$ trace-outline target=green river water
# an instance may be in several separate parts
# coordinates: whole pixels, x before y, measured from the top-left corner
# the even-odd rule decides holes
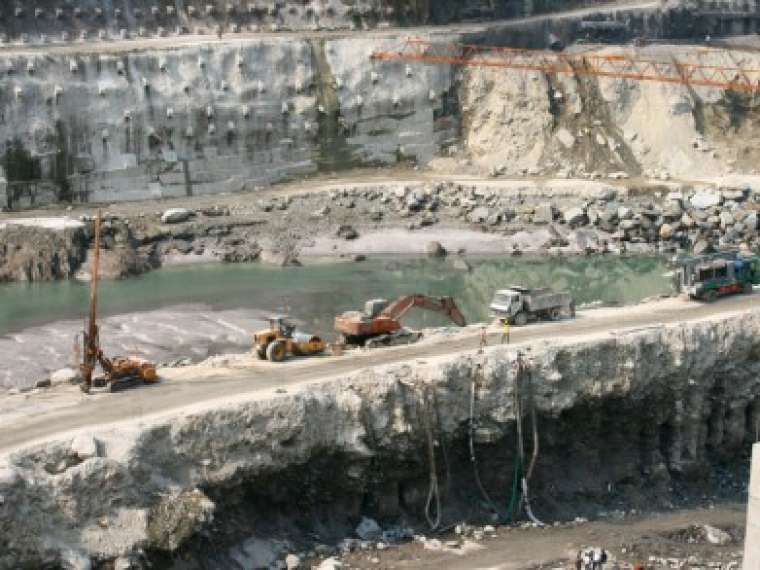
[[[579,306],[590,303],[631,304],[648,297],[671,292],[671,282],[662,258],[622,257],[536,258],[467,258],[471,270],[456,265],[455,258],[439,260],[415,258],[374,258],[361,263],[342,263],[280,268],[256,264],[230,265],[213,264],[167,268],[133,279],[103,282],[100,289],[100,313],[104,315],[137,312],[183,304],[204,304],[216,309],[248,308],[269,312],[286,312],[305,323],[316,333],[330,331],[334,315],[343,311],[360,308],[367,299],[379,297],[392,299],[401,294],[416,293],[454,296],[470,322],[487,319],[487,306],[495,290],[511,284],[546,286],[569,291]],[[83,317],[87,312],[88,285],[71,281],[50,283],[0,285],[0,335],[37,325]],[[417,311],[407,319],[410,326],[436,326],[445,324],[439,316]]]

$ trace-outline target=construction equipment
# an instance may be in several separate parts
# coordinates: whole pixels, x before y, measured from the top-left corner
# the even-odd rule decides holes
[[[443,314],[459,326],[466,326],[466,321],[452,297],[432,297],[420,294],[401,296],[391,303],[384,299],[374,299],[366,302],[364,311],[351,311],[335,317],[335,330],[341,337],[341,344],[372,347],[411,343],[419,339],[422,334],[404,329],[400,320],[409,310],[415,307]]]
[[[741,92],[760,92],[760,70],[736,66],[719,66],[679,61],[672,57],[664,60],[642,59],[625,54],[609,54],[567,51],[558,52],[543,50],[467,45],[445,42],[435,42],[419,39],[409,39],[396,50],[373,52],[370,57],[377,61],[399,61],[509,69],[581,76],[597,76],[721,88]]]
[[[533,289],[513,285],[506,289],[498,290],[495,294],[490,306],[492,316],[507,321],[511,324],[518,326],[525,326],[528,322],[541,319],[558,320],[565,314],[571,317],[575,316],[575,307],[571,295],[565,292],[555,292],[548,288],[539,288]]]
[[[318,336],[297,332],[296,327],[287,317],[278,315],[268,318],[269,328],[254,333],[254,349],[259,359],[274,362],[283,362],[288,355],[299,356],[310,356],[323,353],[327,347],[327,343]]]
[[[750,256],[745,257],[737,254],[726,252],[686,258],[679,261],[680,269],[678,273],[680,291],[686,294],[691,298],[711,302],[722,296],[739,293],[750,294],[753,290],[753,285],[760,285],[760,257]]]
[[[152,383],[157,381],[157,372],[155,364],[143,359],[135,357],[117,357],[110,359],[105,356],[100,346],[99,331],[97,323],[97,292],[98,288],[102,219],[99,211],[95,221],[95,238],[91,272],[89,318],[87,328],[83,331],[82,338],[83,348],[80,368],[82,379],[81,388],[83,392],[89,393],[93,387],[104,387],[111,391],[138,383]],[[101,367],[104,373],[103,377],[92,378],[98,363]]]

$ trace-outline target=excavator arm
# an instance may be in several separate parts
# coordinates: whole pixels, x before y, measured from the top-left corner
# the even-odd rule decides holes
[[[379,315],[396,320],[400,320],[409,310],[415,307],[442,314],[446,316],[453,322],[459,326],[466,326],[466,319],[456,304],[452,297],[434,297],[418,294],[401,297],[386,307]]]

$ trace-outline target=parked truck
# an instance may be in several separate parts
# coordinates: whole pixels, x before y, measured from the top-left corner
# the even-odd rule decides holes
[[[573,300],[570,294],[565,292],[556,292],[548,288],[528,288],[520,286],[510,286],[509,288],[496,291],[490,306],[491,316],[508,321],[511,325],[522,326],[531,321],[542,320],[558,320],[564,315],[572,317],[576,314]]]
[[[722,296],[739,293],[751,294],[754,285],[760,284],[760,258],[756,256],[742,256],[735,253],[725,252],[681,259],[679,263],[680,267],[678,274],[680,291],[694,299],[711,302]]]

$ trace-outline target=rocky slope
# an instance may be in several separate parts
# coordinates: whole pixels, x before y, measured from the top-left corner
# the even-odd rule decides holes
[[[184,208],[157,209],[155,204],[113,205],[106,216],[103,262],[104,276],[117,278],[138,274],[166,263],[209,261],[240,262],[258,261],[278,265],[294,264],[311,256],[354,256],[357,260],[368,254],[443,254],[463,249],[470,253],[582,254],[586,253],[675,251],[685,248],[701,253],[719,247],[740,247],[747,251],[758,249],[760,196],[757,177],[732,177],[710,184],[659,182],[556,180],[485,180],[463,183],[443,178],[438,182],[331,184],[314,191],[288,191],[176,200]],[[0,252],[0,280],[44,280],[87,275],[86,250],[90,243],[92,212],[86,207],[70,213],[84,219],[74,241],[51,229],[38,229],[34,219],[9,218],[16,221],[0,231],[7,244]],[[432,241],[442,242],[443,248],[429,249]],[[16,235],[27,245],[16,245]]]
[[[31,225],[13,223],[9,224],[0,223],[0,281],[39,281],[71,278],[85,258],[90,239],[87,229],[84,224],[63,219],[54,219],[52,225],[38,220]]]
[[[467,156],[476,166],[493,168],[508,173],[531,172],[549,172],[567,176],[586,176],[618,172],[664,179],[675,177],[690,180],[739,172],[754,173],[757,163],[758,103],[751,94],[736,93],[715,88],[602,77],[581,77],[570,74],[551,76],[537,72],[520,72],[504,69],[473,69],[466,73],[462,88],[463,126],[462,138]],[[689,48],[673,46],[653,46],[643,49],[608,47],[597,51],[602,56],[625,56],[640,60],[677,61],[715,67],[757,69],[759,60],[756,51]]]
[[[482,355],[461,355],[375,369],[301,388],[289,394],[261,394],[156,418],[70,435],[0,457],[0,568],[35,568],[48,563],[80,568],[117,559],[121,568],[150,561],[170,568],[172,558],[187,567],[204,565],[233,568],[243,542],[252,547],[276,538],[286,551],[344,537],[364,515],[413,525],[422,520],[431,477],[430,451],[440,477],[445,517],[476,517],[489,511],[488,502],[475,484],[468,448],[471,432],[482,485],[503,517],[508,498],[515,455],[515,403],[523,406],[526,422],[535,404],[541,449],[531,486],[534,510],[549,519],[591,514],[594,508],[652,508],[693,496],[723,492],[737,494],[747,484],[712,468],[722,464],[732,469],[748,449],[760,416],[760,344],[760,311],[730,317],[588,339],[530,346],[529,372],[516,381],[515,349],[491,347]],[[475,430],[470,432],[470,410],[474,410]]]

